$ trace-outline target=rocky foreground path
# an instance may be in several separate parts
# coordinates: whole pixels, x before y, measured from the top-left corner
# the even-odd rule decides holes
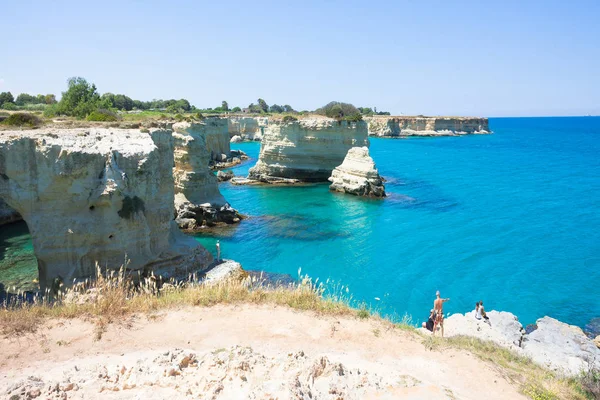
[[[375,320],[361,320],[350,317],[328,317],[267,305],[243,305],[175,310],[135,318],[99,329],[92,322],[79,320],[53,321],[33,335],[0,340],[0,398],[121,399],[203,398],[210,399],[393,399],[476,399],[485,394],[486,399],[525,398],[497,369],[468,353],[449,349],[442,352],[428,350],[420,337]]]

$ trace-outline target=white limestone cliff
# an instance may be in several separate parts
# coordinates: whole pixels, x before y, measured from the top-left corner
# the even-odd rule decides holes
[[[488,118],[470,117],[421,117],[387,116],[374,116],[364,118],[368,123],[368,129],[369,135],[385,137],[426,136],[451,136],[469,134],[485,134],[489,133]]]
[[[228,131],[231,138],[238,136],[240,141],[259,141],[261,140],[265,130],[269,123],[269,119],[265,117],[231,116],[227,118],[228,120]]]
[[[339,121],[327,118],[313,117],[309,118],[288,122],[281,120],[271,120],[262,140],[258,163],[249,170],[249,179],[269,183],[275,182],[287,179],[293,179],[305,182],[326,182],[331,175],[333,169],[342,163],[349,149],[358,146],[369,146],[366,122],[362,121],[357,122]]]
[[[231,207],[220,193],[216,175],[208,168],[211,155],[206,142],[214,127],[202,121],[198,123],[181,122],[173,125],[174,151],[174,164],[173,173],[175,185],[175,200],[176,220],[179,226],[184,229],[194,229],[207,225],[213,225],[220,222],[227,223],[239,222],[241,216]]]
[[[76,278],[95,275],[96,262],[102,268],[119,268],[127,257],[130,270],[150,269],[165,269],[174,273],[202,269],[212,260],[211,255],[195,241],[179,232],[173,218],[174,185],[172,172],[173,160],[173,140],[169,129],[152,129],[148,134],[135,129],[51,129],[0,132],[0,197],[21,214],[29,228],[38,265],[41,288],[54,287],[60,281],[69,284]]]
[[[348,152],[341,165],[334,169],[329,181],[333,183],[329,186],[331,190],[360,196],[379,197],[386,197],[383,181],[379,174],[375,164],[369,154],[369,149],[366,147],[353,147]]]

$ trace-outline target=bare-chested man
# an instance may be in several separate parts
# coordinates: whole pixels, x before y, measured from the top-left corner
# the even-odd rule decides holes
[[[444,336],[443,315],[443,303],[444,303],[450,300],[450,298],[446,298],[444,299],[440,298],[440,292],[436,290],[436,298],[434,301],[434,320],[433,335],[435,335],[438,326],[442,327],[441,328],[441,333],[442,337]]]

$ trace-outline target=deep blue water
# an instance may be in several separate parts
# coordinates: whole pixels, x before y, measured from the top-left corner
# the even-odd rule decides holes
[[[260,269],[297,276],[298,269],[321,281],[329,279],[348,285],[353,296],[389,314],[411,314],[415,322],[426,317],[437,289],[452,300],[447,305],[448,312],[465,312],[473,308],[476,301],[483,300],[486,308],[512,311],[526,325],[545,315],[582,326],[600,314],[599,290],[600,276],[600,118],[583,117],[579,118],[522,118],[490,119],[490,126],[495,134],[459,137],[398,139],[371,139],[371,153],[381,174],[388,180],[386,187],[391,196],[383,200],[370,200],[329,192],[327,184],[308,187],[239,187],[223,184],[221,191],[234,207],[251,217],[229,232],[219,234],[225,257],[239,260],[246,269]],[[235,145],[256,158],[261,147],[257,142]],[[213,251],[216,237],[199,237],[200,241]],[[243,176],[255,160],[233,170]]]
[[[329,279],[348,286],[355,300],[366,302],[390,315],[411,314],[415,323],[427,316],[437,290],[452,300],[447,305],[448,312],[467,312],[481,299],[487,308],[514,312],[525,325],[547,314],[568,323],[584,326],[591,318],[600,316],[599,290],[600,274],[600,118],[583,117],[578,118],[520,118],[490,119],[490,126],[495,134],[459,137],[399,139],[371,139],[371,153],[382,175],[387,179],[386,188],[391,196],[383,200],[371,200],[329,192],[327,184],[304,187],[253,187],[222,184],[221,191],[233,206],[250,218],[233,228],[197,238],[213,252],[216,239],[221,239],[223,256],[240,261],[246,269],[257,269],[297,276],[299,270],[323,281]],[[255,159],[233,170],[243,176],[254,163],[260,148],[259,142],[234,145]],[[31,245],[21,234],[18,241],[4,240],[5,248]]]

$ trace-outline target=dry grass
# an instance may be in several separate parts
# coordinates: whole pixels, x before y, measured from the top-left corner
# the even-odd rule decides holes
[[[78,286],[59,294],[58,298],[52,301],[46,299],[32,303],[13,303],[0,308],[0,333],[6,336],[20,336],[34,332],[49,318],[88,318],[95,321],[95,340],[101,340],[108,324],[125,321],[129,315],[190,306],[209,307],[218,304],[236,304],[241,303],[278,305],[325,315],[351,316],[361,319],[374,319],[384,330],[399,329],[417,335],[409,317],[405,316],[400,323],[394,323],[380,316],[377,311],[360,304],[358,309],[350,306],[352,298],[344,286],[335,286],[334,290],[311,280],[308,276],[303,276],[298,284],[286,286],[271,286],[260,280],[247,277],[209,285],[200,283],[193,277],[186,282],[163,284],[160,291],[153,276],[135,285],[122,268],[118,273],[113,272],[103,276],[99,271],[94,282]],[[597,370],[591,370],[578,379],[566,379],[546,370],[526,358],[498,345],[471,337],[461,336],[444,339],[423,335],[423,345],[431,351],[444,351],[454,349],[470,352],[492,365],[508,380],[521,387],[523,393],[533,399],[600,399],[597,389],[600,384],[600,375]],[[378,328],[373,331],[376,337],[382,332]]]
[[[521,392],[532,399],[539,400],[569,399],[578,400],[598,398],[585,386],[585,377],[577,378],[566,378],[541,367],[530,359],[490,341],[484,341],[477,338],[466,336],[457,336],[444,339],[437,337],[425,336],[423,340],[424,346],[433,351],[443,351],[449,349],[455,349],[467,351],[496,367],[497,371],[506,379],[521,388]]]

